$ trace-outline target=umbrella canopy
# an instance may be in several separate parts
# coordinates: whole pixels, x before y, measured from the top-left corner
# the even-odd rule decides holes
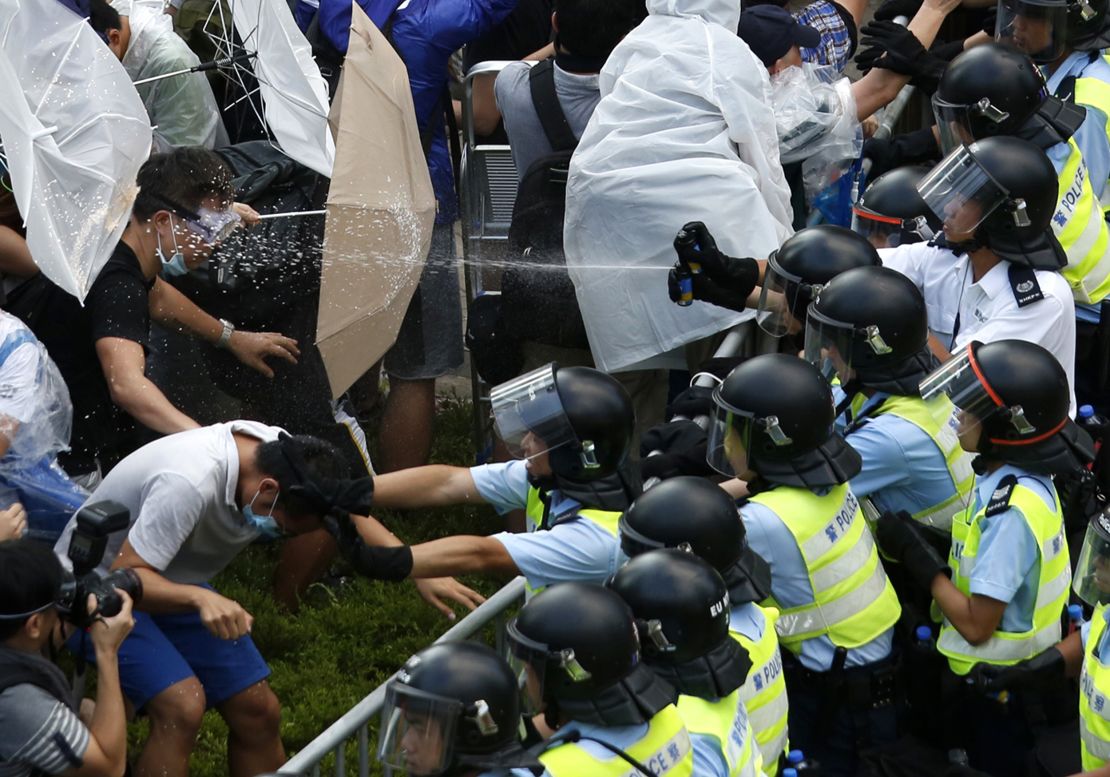
[[[52,281],[82,301],[125,229],[137,191],[135,182],[138,169],[149,155],[152,134],[147,114],[125,70],[84,19],[55,0],[0,0],[0,131],[16,201],[25,222],[29,249],[37,265]]]
[[[331,121],[336,130],[336,161],[327,206],[317,341],[326,366],[333,392],[337,397],[384,354],[394,342],[429,251],[435,211],[435,198],[420,141],[406,68],[386,39],[355,3],[349,47]]]
[[[312,55],[310,44],[298,27],[285,0],[231,0],[231,21],[241,42],[241,47],[234,46],[226,18],[220,25],[208,24],[206,29],[219,51],[218,57],[229,57],[244,51],[255,54],[248,62],[234,65],[230,77],[236,79],[236,71],[247,68],[256,79],[265,123],[278,146],[292,158],[324,176],[331,176],[335,157],[335,145],[328,127],[328,87]],[[249,81],[240,80],[248,94],[247,99],[256,99],[246,85]],[[222,3],[217,3],[212,14],[222,14]]]

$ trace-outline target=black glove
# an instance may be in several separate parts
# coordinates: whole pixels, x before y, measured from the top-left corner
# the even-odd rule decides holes
[[[1009,666],[1001,666],[981,662],[976,664],[967,676],[966,681],[980,691],[986,693],[996,693],[1002,691],[1022,688],[1048,690],[1059,686],[1065,678],[1065,664],[1063,655],[1054,646],[1037,655]]]
[[[677,302],[680,296],[677,277],[689,269],[690,263],[701,264],[701,273],[690,274],[694,299],[742,312],[745,308],[747,299],[758,283],[758,266],[754,259],[730,257],[720,252],[713,237],[702,222],[688,222],[681,231],[695,235],[697,248],[680,245],[677,236],[675,248],[680,257],[668,276],[668,289],[671,300]]]
[[[921,4],[921,0],[885,0],[876,11],[873,18],[877,20],[893,21],[897,16],[903,16],[911,20],[920,8]]]
[[[890,70],[903,75],[911,76],[911,83],[928,93],[934,92],[947,65],[946,61],[924,49],[919,40],[908,29],[890,21],[876,21],[865,25],[861,31],[864,35],[855,58],[858,67],[865,72],[876,67]]]
[[[889,139],[869,139],[863,143],[863,157],[872,161],[872,166],[868,174],[870,181],[889,170],[907,165],[940,160],[940,151],[931,126],[920,130],[896,136]]]
[[[922,534],[914,519],[905,511],[894,512],[888,511],[882,514],[876,524],[876,538],[880,546],[887,555],[901,564],[914,583],[927,591],[938,573],[949,574],[950,570],[946,562]]]
[[[367,546],[359,535],[348,513],[338,510],[332,510],[324,519],[324,527],[336,540],[340,554],[352,567],[357,573],[372,579],[391,581],[400,581],[406,579],[412,571],[413,559],[411,548],[406,545],[387,547]]]
[[[673,421],[650,428],[641,436],[641,475],[644,480],[651,478],[665,479],[682,475],[703,476],[715,474],[706,461],[707,451],[707,432],[692,421]],[[655,451],[662,451],[655,455],[648,455]]]
[[[712,398],[713,389],[707,387],[691,386],[678,394],[666,408],[666,416],[669,422],[675,416],[682,416],[687,419],[693,419],[699,416],[708,415],[712,413],[714,405]]]

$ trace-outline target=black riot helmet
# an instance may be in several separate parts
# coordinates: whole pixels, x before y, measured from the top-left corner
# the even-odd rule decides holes
[[[770,255],[761,291],[756,317],[761,327],[770,335],[779,337],[804,324],[806,308],[821,287],[839,273],[859,266],[880,266],[881,262],[876,250],[866,238],[845,228],[832,225],[818,225],[798,231]]]
[[[452,775],[463,771],[537,766],[536,758],[525,751],[520,741],[521,721],[519,693],[514,675],[505,661],[487,646],[473,642],[456,642],[430,646],[410,658],[387,686],[380,731],[378,756],[383,763],[413,775]]]
[[[868,239],[876,248],[893,247],[930,240],[940,229],[940,222],[922,200],[916,188],[922,177],[928,173],[929,168],[919,165],[892,169],[871,182],[853,207],[852,230]]]
[[[1066,373],[1054,355],[1040,345],[1020,340],[999,340],[984,344],[975,340],[921,383],[921,394],[927,399],[939,393],[946,393],[960,412],[961,442],[966,430],[978,423],[981,427],[977,450],[985,460],[1012,463],[1030,471],[1047,474],[1066,474],[1081,470],[1093,457],[1093,442],[1069,417],[1070,391]]]
[[[616,379],[598,370],[584,367],[561,367],[551,363],[492,388],[490,396],[495,425],[499,434],[515,457],[526,458],[547,452],[553,476],[551,486],[591,507],[622,511],[640,490],[639,480],[627,460],[633,434],[634,413],[630,396]]]
[[[916,396],[919,382],[937,366],[927,343],[929,333],[925,300],[917,286],[906,276],[892,269],[880,267],[866,267],[847,271],[829,282],[809,307],[804,352],[806,360],[817,366],[828,380],[840,379],[847,393],[851,384],[904,396]]]
[[[750,470],[769,483],[810,488],[818,488],[846,483],[860,471],[862,463],[859,455],[834,428],[835,411],[830,386],[815,366],[797,357],[785,354],[765,354],[738,365],[715,390],[713,396],[715,406],[709,431],[707,461],[715,469],[728,476],[740,476]]]
[[[942,151],[947,154],[960,145],[985,138],[1005,135],[1019,137],[1046,148],[1068,140],[1080,126],[1085,117],[1084,110],[1049,95],[1042,74],[1034,62],[1019,50],[1000,43],[987,43],[968,50],[953,59],[943,74],[932,100]]]
[[[988,137],[957,149],[947,155],[918,186],[922,198],[942,221],[946,236],[960,241],[970,235],[1007,261],[1037,269],[1058,270],[1067,264],[1067,257],[1051,228],[1058,197],[1058,178],[1054,167],[1044,152],[1033,143],[1014,137]]]
[[[995,40],[1011,46],[1025,54],[1039,64],[1052,64],[1066,53],[1069,11],[1068,0],[998,0],[996,8],[995,31]]]
[[[602,726],[639,725],[676,700],[676,692],[641,662],[640,641],[631,610],[617,594],[597,584],[571,582],[550,586],[527,603],[507,627],[508,657],[523,693],[525,715],[543,711],[552,727],[566,720]]]
[[[607,584],[631,607],[641,634],[645,662],[683,695],[715,700],[729,695],[742,686],[752,665],[747,652],[729,633],[730,604],[726,583],[711,565],[692,553],[674,549],[660,549],[638,556],[621,568]]]
[[[1110,46],[1110,0],[1071,0],[1067,6],[1067,48],[1078,51],[1100,51]]]
[[[770,595],[771,575],[768,563],[747,545],[745,528],[733,499],[718,486],[700,477],[680,476],[663,481],[641,494],[622,515],[619,522],[621,548],[630,559],[659,548],[687,548],[713,566],[726,582],[733,604],[763,601]]]

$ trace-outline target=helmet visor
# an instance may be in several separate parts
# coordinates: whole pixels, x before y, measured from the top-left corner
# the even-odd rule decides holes
[[[927,206],[943,223],[946,234],[953,237],[972,234],[979,225],[1007,199],[1007,191],[991,177],[987,171],[981,166],[967,146],[961,146],[950,153],[927,175],[919,183],[917,188]]]
[[[776,253],[772,253],[769,258],[760,294],[756,317],[761,328],[771,337],[780,337],[799,330],[804,321],[804,309],[819,286],[803,283],[802,279],[782,269],[776,259]]]
[[[749,470],[748,452],[751,448],[752,414],[737,410],[722,403],[718,400],[713,410],[708,431],[707,462],[714,470],[726,476],[735,477]]]
[[[383,764],[411,775],[435,775],[446,769],[452,760],[454,736],[462,706],[461,702],[425,692],[395,681],[388,686],[381,721],[378,752],[379,759]]]
[[[853,325],[833,320],[822,315],[816,309],[816,303],[809,305],[804,344],[804,358],[819,369],[825,379],[831,383],[839,379],[840,384],[846,383],[852,378],[852,357],[854,343],[857,337],[857,330]],[[874,339],[885,349],[876,328],[872,326]],[[859,337],[867,337],[867,331],[859,331]]]
[[[1027,55],[1035,62],[1041,64],[1051,63],[1058,59],[1065,49],[1067,28],[1067,4],[1032,2],[1024,0],[998,0],[995,39],[1013,46]]]
[[[493,418],[498,434],[505,443],[512,455],[518,458],[529,458],[565,445],[577,443],[577,439],[558,394],[555,381],[555,366],[553,362],[493,388],[490,394]]]
[[[924,217],[920,216],[914,219],[903,219],[881,215],[856,205],[853,210],[851,227],[853,231],[869,240],[875,248],[892,248],[900,245],[926,241],[932,238],[934,234]]]
[[[1073,590],[1079,598],[1092,607],[1110,602],[1110,515],[1106,510],[1092,517],[1087,529],[1082,548],[1079,555],[1073,579]]]

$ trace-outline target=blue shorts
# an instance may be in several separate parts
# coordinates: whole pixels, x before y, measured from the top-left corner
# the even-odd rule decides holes
[[[135,611],[135,626],[119,649],[119,671],[122,690],[137,711],[141,711],[149,700],[176,683],[195,676],[204,688],[207,709],[218,706],[233,696],[269,676],[271,671],[249,636],[234,640],[224,640],[212,635],[205,627],[196,611],[156,615]],[[92,643],[82,632],[72,636],[66,644],[72,652],[83,653],[89,663],[96,661]]]

